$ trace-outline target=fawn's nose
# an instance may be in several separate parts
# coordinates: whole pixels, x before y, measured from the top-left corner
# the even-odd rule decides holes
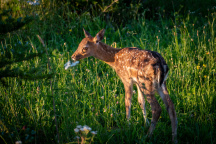
[[[71,58],[73,60],[75,60],[75,55],[72,55]]]

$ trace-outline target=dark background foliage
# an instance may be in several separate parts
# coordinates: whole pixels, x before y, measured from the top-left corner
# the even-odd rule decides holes
[[[133,100],[131,126],[127,126],[125,115],[124,96],[124,87],[114,71],[101,61],[89,58],[80,61],[80,64],[66,71],[63,66],[69,59],[84,36],[82,29],[84,28],[94,36],[102,28],[106,29],[104,42],[115,47],[121,48],[131,46],[136,46],[140,48],[157,51],[163,55],[171,69],[167,83],[171,98],[175,105],[179,121],[178,138],[180,143],[215,143],[215,108],[216,104],[215,91],[215,19],[216,1],[212,0],[114,0],[40,0],[34,5],[25,0],[9,0],[1,1],[0,18],[0,78],[1,82],[0,91],[0,143],[14,143],[19,139],[26,143],[67,143],[76,141],[74,129],[78,124],[88,125],[98,131],[94,143],[171,143],[171,135],[170,120],[162,101],[156,94],[158,101],[162,106],[163,111],[157,127],[152,138],[148,139],[146,135],[148,128],[144,124],[142,114],[137,101],[136,92]],[[151,108],[147,103],[148,118],[151,118]],[[37,36],[41,36],[42,42]]]

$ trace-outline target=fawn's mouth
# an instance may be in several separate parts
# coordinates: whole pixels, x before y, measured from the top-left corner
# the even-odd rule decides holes
[[[82,58],[82,55],[72,55],[71,58],[73,61],[76,61]]]

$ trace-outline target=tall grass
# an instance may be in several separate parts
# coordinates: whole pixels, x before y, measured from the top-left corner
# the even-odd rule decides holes
[[[24,29],[9,35],[1,45],[1,53],[4,47],[13,47],[15,51],[17,45],[29,45],[29,51],[45,51],[44,47],[40,43],[36,36],[38,34],[44,39],[49,54],[52,70],[55,74],[53,81],[53,87],[51,88],[49,80],[43,80],[27,81],[14,78],[8,78],[7,81],[9,88],[1,87],[0,92],[1,99],[0,104],[1,109],[0,114],[1,141],[7,143],[13,143],[20,140],[24,143],[57,143],[58,139],[57,132],[59,136],[60,143],[76,142],[74,128],[78,125],[87,125],[98,132],[94,139],[94,143],[171,143],[171,127],[169,117],[161,99],[156,95],[159,102],[162,106],[163,111],[153,135],[150,139],[146,137],[148,128],[149,127],[144,125],[144,121],[141,110],[137,102],[137,95],[135,86],[134,95],[132,101],[132,116],[130,121],[131,125],[126,122],[125,108],[124,103],[124,87],[114,71],[107,65],[103,62],[91,57],[80,61],[80,64],[68,70],[64,70],[64,64],[68,61],[80,42],[84,36],[82,29],[84,27],[94,36],[101,28],[106,28],[105,38],[104,42],[111,45],[122,48],[132,46],[136,46],[142,49],[154,50],[162,54],[168,64],[170,69],[167,84],[171,98],[174,103],[178,118],[178,139],[179,143],[215,143],[216,98],[215,91],[216,83],[215,64],[216,43],[215,32],[215,13],[210,14],[206,18],[198,19],[194,18],[189,14],[186,19],[176,14],[176,21],[160,19],[156,21],[147,20],[142,17],[138,20],[124,26],[115,27],[112,23],[106,22],[98,16],[93,18],[87,13],[78,15],[69,11],[60,5],[58,8],[52,6],[50,2],[48,8],[41,5],[34,7],[24,6],[27,8],[26,13],[39,12],[34,23]],[[48,69],[40,73],[45,73],[49,72],[47,64],[47,54],[40,59],[36,58],[30,61],[14,64],[27,69],[31,67],[44,67]],[[150,105],[147,104],[148,119],[151,119]],[[58,132],[56,131],[54,119],[55,115],[57,116],[57,120]],[[55,102],[56,114],[53,109],[53,98]]]

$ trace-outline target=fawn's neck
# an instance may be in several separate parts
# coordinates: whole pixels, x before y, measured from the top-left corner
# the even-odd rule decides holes
[[[97,48],[96,48],[94,57],[99,59],[105,62],[111,66],[113,67],[115,62],[115,54],[121,50],[121,49],[114,48],[101,42],[100,41]]]

